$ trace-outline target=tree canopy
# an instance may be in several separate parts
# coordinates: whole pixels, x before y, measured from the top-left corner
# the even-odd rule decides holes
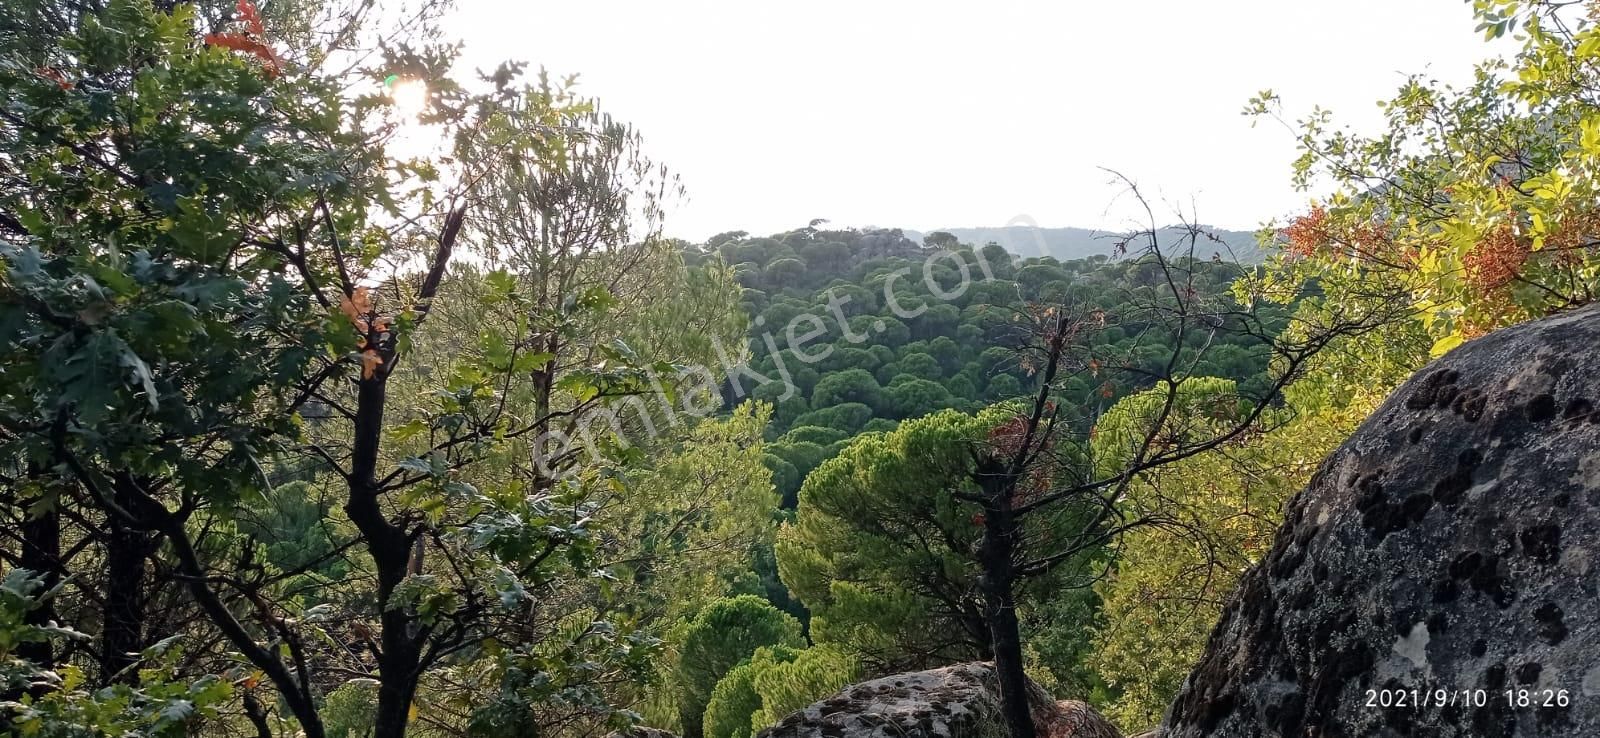
[[[1088,258],[1020,257],[962,232],[830,227],[825,220],[768,236],[729,230],[697,244],[668,238],[662,220],[685,191],[637,132],[565,81],[512,62],[469,75],[440,29],[446,3],[16,0],[0,26],[0,728],[35,736],[467,737],[601,735],[649,723],[694,738],[744,738],[853,680],[977,659],[994,660],[1004,721],[1015,738],[1032,738],[1026,676],[1059,696],[1089,699],[1131,731],[1156,723],[1242,573],[1266,551],[1286,500],[1390,391],[1427,360],[1495,328],[1595,301],[1600,285],[1600,26],[1571,2],[1473,1],[1482,32],[1521,44],[1458,89],[1413,76],[1383,106],[1383,128],[1366,136],[1341,129],[1325,110],[1288,123],[1270,91],[1246,111],[1288,124],[1302,148],[1291,183],[1328,188],[1239,262],[1228,257],[1239,234],[1161,219],[1133,181],[1121,183],[1149,219]],[[421,127],[438,145],[414,157],[396,139]]]

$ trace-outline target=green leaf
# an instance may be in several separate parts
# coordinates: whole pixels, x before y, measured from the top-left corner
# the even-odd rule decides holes
[[[424,474],[432,474],[433,470],[432,466],[427,460],[416,457],[406,457],[395,464],[400,468],[406,470]]]
[[[157,409],[157,393],[149,367],[114,330],[96,331],[63,365],[62,400],[75,404],[80,421],[91,424],[104,420],[117,401],[116,389],[125,386],[130,378],[143,390],[150,408]]]
[[[1465,340],[1464,336],[1459,333],[1453,333],[1436,340],[1430,350],[1431,356],[1436,357],[1442,356],[1457,347],[1463,344]]]
[[[497,269],[485,275],[484,280],[489,291],[484,297],[485,304],[493,304],[503,301],[513,295],[517,286],[515,276],[505,269]]]
[[[589,401],[600,394],[601,387],[594,372],[576,371],[567,375],[556,381],[556,389],[572,394],[577,402],[581,403]]]
[[[429,425],[421,418],[414,418],[403,425],[390,429],[388,435],[391,442],[396,443],[403,443],[429,430]]]
[[[183,723],[195,715],[195,705],[190,700],[170,700],[161,710],[159,714],[162,722],[171,723]]]

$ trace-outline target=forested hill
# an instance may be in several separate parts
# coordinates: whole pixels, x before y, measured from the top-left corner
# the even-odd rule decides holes
[[[919,244],[897,230],[825,230],[806,228],[759,238],[738,231],[718,236],[686,253],[691,263],[718,257],[730,265],[743,288],[743,305],[750,318],[751,372],[724,384],[724,399],[730,407],[750,397],[773,404],[765,456],[786,507],[792,507],[805,476],[864,432],[893,430],[900,422],[946,409],[970,412],[1035,391],[1035,378],[1018,358],[1011,322],[1027,304],[1075,305],[1107,315],[1112,324],[1095,336],[1096,352],[1157,375],[1174,339],[1136,317],[1162,272],[1149,258],[1112,259],[1102,254],[1071,260],[1013,256],[994,244],[977,248],[937,232]],[[1267,358],[1252,341],[1232,339],[1205,348],[1190,373],[1234,380],[1251,390],[1262,382]],[[1059,396],[1079,408],[1082,417],[1093,417],[1137,387],[1088,374],[1066,380]],[[1193,263],[1196,288],[1211,295],[1227,290],[1240,268],[1196,248]],[[1184,240],[1164,232],[1162,242],[1184,246]]]
[[[1073,229],[852,230],[812,225],[766,237],[730,231],[697,245],[662,238],[662,217],[684,194],[676,174],[708,167],[651,158],[642,133],[541,65],[462,55],[451,3],[6,0],[0,31],[0,737],[183,738],[956,738],[1600,735],[1594,565],[1600,520],[1600,15],[1583,20],[1571,0],[1476,0],[1471,13],[1488,37],[1511,35],[1464,88],[1412,74],[1363,128],[1318,111],[1293,123],[1270,90],[1246,104],[1251,119],[1288,125],[1298,150],[1290,182],[1322,193],[1278,232],[1282,253],[1257,265],[1245,234],[1178,227],[1123,241]],[[827,112],[852,106],[829,85],[777,97],[780,107],[725,122],[781,147],[790,138],[768,128],[790,98]],[[816,126],[816,172],[892,167]],[[976,91],[1026,60],[971,53]],[[577,41],[650,20],[608,10],[602,25],[560,24]],[[1164,93],[1106,66],[1107,80],[1154,98]],[[716,122],[681,104],[661,111],[697,127]],[[765,33],[741,19],[718,38]],[[763,192],[779,212],[813,207]],[[863,64],[864,80],[905,70]],[[739,198],[708,204],[741,218]],[[537,24],[495,14],[511,30]]]
[[[1081,259],[1098,255],[1114,256],[1119,238],[1115,232],[1070,227],[1050,228],[1027,226],[1005,226],[1007,227],[947,228],[940,231],[954,235],[962,243],[979,244],[997,243],[1012,253],[1023,257],[1048,256],[1061,260]],[[1249,264],[1260,263],[1267,253],[1258,246],[1255,232],[1207,228],[1218,241],[1196,245],[1197,256],[1208,257],[1214,252],[1226,260]],[[1157,234],[1164,239],[1170,239],[1181,233],[1176,227],[1167,227]],[[906,237],[920,242],[927,234],[909,230],[903,232]]]

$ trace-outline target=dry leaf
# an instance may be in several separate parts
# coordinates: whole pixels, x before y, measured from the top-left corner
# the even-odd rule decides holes
[[[377,367],[383,363],[382,359],[374,350],[368,350],[363,352],[361,356],[362,368],[362,379],[372,379]]]

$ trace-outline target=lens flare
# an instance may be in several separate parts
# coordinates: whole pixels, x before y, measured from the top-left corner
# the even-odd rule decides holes
[[[392,75],[384,81],[396,113],[403,119],[414,119],[426,109],[428,101],[428,91],[425,81],[414,79],[403,79]]]

